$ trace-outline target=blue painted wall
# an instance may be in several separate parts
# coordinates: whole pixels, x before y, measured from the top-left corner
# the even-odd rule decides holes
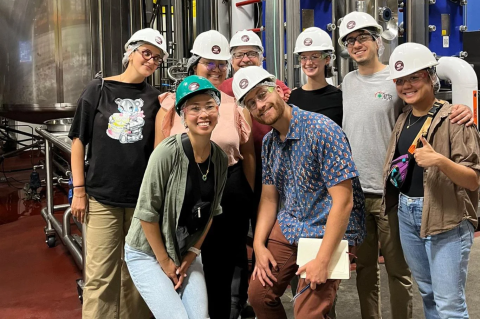
[[[480,1],[478,0],[472,0],[474,1],[469,1],[467,5],[467,22],[468,30],[471,31],[476,31],[480,30],[480,18],[479,20],[478,16],[480,13]]]

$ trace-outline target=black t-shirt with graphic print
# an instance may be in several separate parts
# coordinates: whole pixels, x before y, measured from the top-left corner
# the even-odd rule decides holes
[[[89,83],[77,103],[77,109],[69,135],[70,139],[79,138],[84,145],[91,144],[88,160],[89,164],[86,175],[86,193],[101,203],[118,207],[134,208],[137,200],[144,173],[150,156],[154,148],[155,126],[155,118],[160,106],[158,99],[159,91],[145,82],[136,84],[105,80],[102,88],[102,80],[96,79]]]
[[[340,126],[342,126],[343,110],[343,106],[342,91],[332,85],[328,85],[325,87],[320,89],[308,91],[300,87],[292,91],[287,104],[293,104],[304,110],[322,114],[328,117]]]

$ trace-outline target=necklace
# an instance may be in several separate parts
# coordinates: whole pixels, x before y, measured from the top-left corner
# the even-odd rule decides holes
[[[425,115],[418,118],[415,122],[411,123],[410,124],[411,116],[413,112],[412,111],[409,115],[407,129],[409,129],[409,127],[413,125],[419,121],[421,119],[425,117]]]
[[[211,156],[209,156],[209,158],[208,167],[206,172],[204,175],[198,163],[196,163],[199,170],[202,175],[202,180],[205,182],[207,180],[207,176],[209,172],[210,164]]]

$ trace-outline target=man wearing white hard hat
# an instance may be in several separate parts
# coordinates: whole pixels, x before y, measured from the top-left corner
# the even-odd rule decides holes
[[[294,310],[296,318],[309,319],[327,318],[334,301],[340,280],[328,279],[328,265],[335,249],[343,238],[353,247],[365,237],[364,220],[364,199],[359,183],[358,174],[351,156],[349,144],[341,128],[326,116],[302,110],[295,106],[286,104],[281,88],[275,84],[275,77],[260,67],[251,66],[241,69],[234,75],[233,90],[238,103],[248,109],[256,120],[273,128],[265,137],[262,148],[262,195],[259,206],[254,241],[256,262],[249,289],[249,298],[258,319],[287,318],[280,299],[293,276],[306,272],[306,278],[299,281],[298,291],[306,288],[295,301]],[[300,267],[296,263],[297,241],[301,238],[323,238],[322,245],[315,259]]]
[[[261,40],[257,34],[250,30],[243,30],[235,33],[231,39],[230,44],[232,68],[234,73],[243,68],[249,66],[262,66],[264,50]],[[246,303],[248,284],[248,263],[247,256],[242,256],[235,270],[234,279],[232,286],[232,303],[231,318],[236,319]],[[255,186],[254,193],[255,203],[259,202],[261,191],[261,151],[262,141],[265,134],[271,130],[270,126],[261,124],[252,119],[252,136],[255,148],[256,164]],[[228,78],[219,87],[220,90],[233,97],[232,82],[234,78]],[[284,92],[285,100],[288,100],[291,90],[281,81],[277,79],[276,84],[280,86]],[[255,227],[256,209],[254,209],[248,215],[251,217],[253,229]],[[249,309],[245,309],[243,313],[247,313]]]
[[[125,70],[122,74],[91,81],[79,99],[76,112],[69,136],[73,140],[71,156],[74,195],[71,207],[73,216],[86,225],[86,235],[85,285],[83,295],[82,318],[149,318],[151,313],[133,284],[123,257],[126,232],[130,226],[139,194],[141,183],[150,155],[154,151],[155,117],[160,107],[158,100],[159,91],[145,82],[168,56],[165,40],[159,31],[148,28],[137,31],[127,42],[122,62]],[[89,143],[91,151],[86,153],[89,164],[88,170],[84,167],[85,147]]]
[[[228,319],[231,311],[231,287],[237,256],[241,254],[246,256],[246,235],[248,231],[248,215],[252,208],[255,173],[255,158],[253,142],[251,135],[251,120],[250,113],[236,105],[234,99],[220,90],[221,100],[218,123],[212,133],[212,139],[228,155],[228,176],[221,204],[223,212],[213,219],[212,226],[202,246],[202,258],[208,295],[209,313],[211,319]],[[230,50],[228,41],[219,31],[209,30],[198,35],[191,50],[192,56],[188,62],[188,73],[206,77],[217,89],[225,81],[230,58]],[[174,104],[176,94],[167,93],[160,96],[161,109],[158,113],[156,123],[156,146],[169,136],[188,131],[181,118],[175,111]]]
[[[386,80],[388,73],[388,68],[378,60],[384,50],[381,36],[383,29],[370,14],[359,12],[351,12],[344,17],[340,27],[339,45],[348,51],[349,56],[357,63],[358,69],[346,75],[342,84],[344,113],[342,126],[350,142],[359,172],[362,186],[366,199],[366,210],[367,236],[365,242],[358,248],[356,262],[357,286],[360,302],[362,318],[381,318],[380,285],[380,274],[378,262],[379,242],[388,275],[392,319],[412,319],[412,279],[401,248],[398,224],[398,217],[395,211],[384,214],[380,213],[381,200],[383,192],[382,168],[390,135],[403,106],[403,102],[397,96],[394,83]],[[458,120],[457,115],[465,122],[472,118],[466,106],[460,106],[453,116],[454,120]]]
[[[473,239],[474,231],[478,225],[477,210],[479,199],[478,189],[480,184],[480,134],[475,126],[468,127],[453,124],[447,119],[453,107],[447,102],[436,99],[435,95],[440,89],[440,83],[435,68],[438,63],[432,52],[423,45],[415,43],[405,43],[394,49],[389,62],[389,80],[393,80],[398,96],[408,105],[398,119],[391,137],[383,170],[385,195],[381,213],[387,213],[391,207],[398,206],[398,216],[401,241],[405,257],[422,296],[425,319],[440,319],[469,318],[466,302],[465,290],[469,257]]]
[[[307,77],[307,83],[300,87],[292,91],[288,102],[308,111],[320,113],[328,117],[341,126],[343,114],[342,97],[342,91],[326,82],[326,77],[332,77],[332,71],[333,59],[335,58],[332,40],[327,32],[317,27],[311,27],[304,30],[297,38],[294,53],[298,56],[302,70]]]

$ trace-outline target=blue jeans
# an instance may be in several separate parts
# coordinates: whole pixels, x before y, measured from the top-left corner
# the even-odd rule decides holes
[[[407,263],[418,286],[423,299],[424,310],[426,319],[442,319],[469,318],[465,297],[465,288],[470,250],[473,242],[474,227],[469,221],[465,220],[451,230],[424,238],[420,237],[423,202],[423,198],[419,197],[413,198],[400,193],[398,213],[401,243]]]
[[[132,279],[140,294],[143,298],[152,312],[156,319],[203,319],[208,318],[207,294],[201,258],[197,257],[190,266],[187,272],[187,276],[184,281],[181,288],[176,291],[172,282],[163,271],[155,257],[125,245],[125,261],[127,265]]]

